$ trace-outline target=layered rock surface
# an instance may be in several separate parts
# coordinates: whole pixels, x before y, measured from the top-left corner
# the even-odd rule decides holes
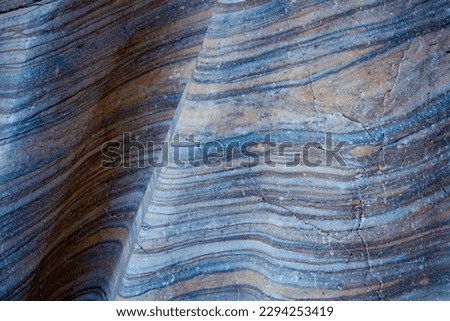
[[[0,93],[1,97],[0,174],[0,243],[0,299],[113,299],[135,235],[136,214],[150,179],[153,168],[139,168],[135,150],[126,151],[122,166],[114,168],[102,168],[102,145],[110,141],[121,141],[125,131],[143,140],[163,141],[203,40],[210,14],[208,1],[152,1],[29,1],[19,6],[13,0],[0,3]]]
[[[122,299],[178,300],[223,299],[450,299],[449,118],[450,111],[449,40],[450,7],[446,1],[291,1],[285,0],[219,1],[44,1],[0,4],[0,93],[1,97],[0,176],[0,271],[0,299]],[[194,134],[199,146],[255,143],[253,152],[286,142],[295,146],[283,152],[273,147],[272,164],[260,162],[255,166],[241,166],[242,155],[216,166],[192,166],[205,160],[199,153],[191,155],[183,148],[180,156],[192,162],[183,167],[175,164],[172,153],[165,168],[140,167],[142,159],[128,143],[122,167],[100,168],[102,145],[109,141],[120,141],[127,131],[138,141],[169,141]],[[312,162],[286,166],[295,152],[310,143]],[[325,163],[326,151],[340,145],[341,162]],[[215,154],[219,158],[228,156],[227,150]],[[332,143],[326,144],[327,133],[331,133]]]

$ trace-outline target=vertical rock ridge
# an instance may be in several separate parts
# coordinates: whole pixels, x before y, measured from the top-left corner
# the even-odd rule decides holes
[[[172,163],[157,172],[151,200],[119,294],[122,299],[161,300],[337,299],[341,300],[448,299],[449,224],[448,173],[448,143],[449,101],[448,55],[444,44],[448,41],[448,5],[438,1],[357,1],[332,2],[328,1],[259,1],[255,3],[244,1],[220,4],[215,9],[184,101],[179,105],[180,115],[172,132],[186,138],[193,133],[200,147],[212,142],[226,146],[231,143],[264,142],[266,133],[271,133],[272,143],[292,142],[297,152],[310,141],[325,147],[312,150],[313,160],[324,159],[326,151],[340,142],[345,143],[339,153],[345,165],[335,162],[318,166],[303,163],[290,167],[285,164],[293,159],[292,151],[286,154],[274,149],[272,155],[274,166],[260,163],[250,168],[237,165],[243,156],[232,166],[223,161],[218,167],[192,165],[203,160],[201,153],[188,155],[186,149],[180,155],[192,162],[183,168]],[[326,146],[326,132],[331,132],[335,145]]]

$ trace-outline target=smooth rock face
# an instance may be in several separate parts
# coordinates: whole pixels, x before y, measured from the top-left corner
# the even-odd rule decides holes
[[[113,169],[102,168],[101,146],[108,141],[121,141],[124,131],[143,140],[163,141],[203,40],[210,14],[208,1],[190,1],[187,7],[185,1],[29,1],[17,7],[18,1],[11,0],[0,3],[0,207],[0,299],[113,299],[136,234],[136,214],[151,176],[152,168],[138,168],[134,150],[125,150],[124,166]]]
[[[449,142],[450,90],[450,6],[447,1],[292,1],[286,0],[228,1],[10,1],[0,3],[0,299],[139,299],[143,300],[388,299],[438,300],[450,299],[450,147]],[[180,148],[180,157],[193,163],[180,167],[171,153],[167,166],[155,169],[141,164],[148,157],[126,142],[122,166],[101,167],[104,143],[123,142],[124,132],[140,142],[185,139],[192,133],[201,148],[210,143],[226,147],[214,155],[219,159],[231,156],[234,162],[192,166],[205,160],[199,152],[190,155],[187,148]],[[246,145],[261,162],[242,167],[246,155],[232,155],[231,144]],[[285,149],[272,148],[271,163],[262,163],[264,150],[284,142],[294,145]],[[304,151],[294,167],[285,164]],[[338,148],[333,161],[326,163],[326,156]]]

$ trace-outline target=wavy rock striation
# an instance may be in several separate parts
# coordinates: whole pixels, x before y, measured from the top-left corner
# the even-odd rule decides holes
[[[312,299],[407,300],[450,299],[450,147],[449,142],[450,90],[450,7],[446,0],[340,1],[244,0],[88,1],[10,1],[0,3],[0,299],[58,299],[223,300]],[[198,148],[179,148],[181,160],[190,162],[182,166],[175,164],[178,155],[170,149],[167,166],[154,169],[143,162],[153,155],[141,152],[139,142],[173,140],[179,137]],[[123,142],[121,166],[101,167],[102,151],[116,142]],[[201,149],[210,147],[217,160],[229,160],[206,164]],[[248,146],[247,154],[238,153],[236,146]]]
[[[284,165],[294,157],[274,148],[271,164],[242,167],[223,162],[214,167],[194,166],[203,156],[190,154],[192,164],[184,168],[170,164],[155,173],[151,200],[120,291],[121,298],[161,300],[235,299],[448,299],[450,291],[449,158],[448,130],[450,108],[448,65],[449,13],[446,1],[255,1],[218,1],[191,79],[171,132],[186,137],[193,133],[200,144],[262,142],[271,132],[271,144],[290,142],[299,147],[314,141],[332,149],[345,142],[340,152],[343,161],[319,166],[306,162],[290,167]],[[325,156],[323,150],[314,147],[314,163]],[[326,146],[326,132],[333,133],[333,142]]]
[[[138,168],[135,149],[125,150],[124,165],[113,169],[101,168],[103,143],[110,141],[121,141],[124,131],[143,140],[160,141],[164,138],[204,37],[210,14],[208,1],[190,1],[188,7],[184,1],[28,1],[17,7],[18,1],[2,1],[0,8],[0,95],[1,99],[0,134],[0,299],[114,299],[118,282],[134,241],[136,214],[151,176],[151,168]]]

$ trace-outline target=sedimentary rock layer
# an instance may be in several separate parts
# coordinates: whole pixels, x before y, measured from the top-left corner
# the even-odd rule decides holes
[[[250,299],[450,299],[449,119],[450,111],[449,42],[450,6],[446,0],[338,1],[252,0],[178,0],[120,1],[8,0],[0,2],[0,300],[143,299],[157,300]],[[180,138],[197,149],[180,148],[180,157],[186,166],[176,165],[173,149],[159,157],[162,141]],[[206,164],[200,149],[207,146],[219,162]],[[156,142],[156,156],[139,147],[147,141]],[[145,161],[159,158],[169,164],[155,169]],[[120,144],[120,160],[110,150]],[[248,146],[244,154],[229,146]]]
[[[138,168],[137,151],[125,149],[122,167],[102,168],[101,148],[107,141],[122,141],[123,132],[130,132],[135,139],[159,141],[163,140],[203,40],[210,14],[208,1],[140,1],[10,1],[0,2],[0,263],[0,299],[112,299],[134,238],[133,228],[137,211],[151,176],[151,168]]]
[[[192,140],[191,133],[200,147],[255,142],[254,151],[277,143],[292,142],[294,146],[287,154],[273,147],[272,163],[244,166],[222,162],[215,166],[194,166],[204,160],[198,153],[181,152],[181,156],[192,161],[183,168],[172,163],[154,173],[151,200],[120,291],[121,298],[158,300],[231,299],[450,299],[450,291],[449,126],[449,6],[447,1],[218,1],[191,79],[186,89],[171,134]],[[293,153],[312,141],[311,163],[301,162],[295,166],[286,166],[293,158]],[[315,163],[326,158],[326,150],[332,150],[340,143],[344,143],[339,152],[343,162]],[[231,151],[215,150],[218,159]],[[332,141],[325,143],[327,132],[332,134]]]

